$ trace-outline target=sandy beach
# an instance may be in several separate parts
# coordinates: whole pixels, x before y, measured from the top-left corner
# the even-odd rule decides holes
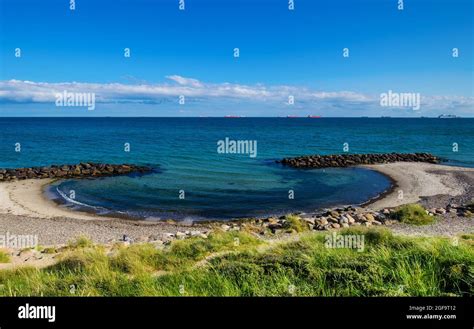
[[[57,206],[52,200],[47,199],[44,193],[45,187],[53,182],[53,179],[29,179],[27,180],[21,180],[0,184],[0,213],[4,213],[21,216],[25,216],[43,218],[49,219],[59,217],[67,217],[72,219],[91,220],[97,218],[95,215],[82,212],[71,211],[64,207]]]
[[[405,204],[418,202],[427,209],[445,207],[449,204],[465,204],[474,201],[474,168],[457,167],[434,164],[420,163],[396,163],[364,166],[370,169],[375,170],[391,178],[394,183],[393,189],[365,207],[368,209],[379,210]],[[399,223],[390,227],[393,232],[397,234],[417,236],[446,236],[453,237],[461,234],[474,232],[474,220],[447,213],[431,225],[417,226]]]
[[[420,163],[398,162],[398,163],[367,165],[363,167],[375,170],[391,178],[395,185],[391,192],[385,195],[380,199],[368,205],[368,208],[378,210],[389,207],[393,207],[405,204],[418,202],[424,197],[431,197],[439,195],[446,195],[452,197],[456,197],[464,195],[472,188],[474,180],[474,168],[456,167],[436,164]]]
[[[149,222],[120,219],[71,210],[48,199],[44,194],[44,188],[54,180],[49,179],[30,179],[17,181],[0,183],[0,232],[6,232],[19,235],[38,235],[39,245],[49,245],[64,244],[80,236],[86,236],[98,243],[108,243],[119,240],[125,235],[136,241],[151,241],[162,238],[167,234],[190,229],[190,223]],[[201,229],[207,228],[201,225]]]
[[[41,245],[63,244],[79,236],[84,235],[99,243],[104,243],[120,240],[125,234],[136,241],[149,241],[167,234],[190,229],[190,224],[180,223],[136,221],[105,217],[83,212],[73,211],[59,205],[45,197],[44,190],[45,186],[51,183],[51,179],[32,179],[0,183],[0,232],[8,232],[12,234],[37,234]],[[377,200],[367,205],[368,209],[376,210],[420,201],[428,206],[445,206],[447,202],[470,201],[474,195],[473,189],[474,183],[474,169],[423,163],[413,163],[401,162],[386,164],[363,166],[388,176],[394,181],[395,185],[390,191]],[[446,233],[453,234],[461,232],[472,231],[471,221],[462,220],[456,220],[451,222],[439,222],[426,228],[406,228],[402,225],[392,227],[396,231],[411,233],[440,234]],[[201,229],[206,229],[201,224],[193,224]]]

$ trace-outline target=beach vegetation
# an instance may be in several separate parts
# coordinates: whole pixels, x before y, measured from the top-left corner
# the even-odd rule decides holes
[[[286,228],[291,231],[292,230],[299,233],[308,230],[308,224],[303,221],[299,216],[295,215],[287,215],[286,217],[285,215],[286,224]]]
[[[85,236],[80,236],[75,239],[68,242],[67,248],[70,249],[76,249],[85,248],[93,246],[93,242],[87,237]]]
[[[1,250],[0,251],[0,263],[8,263],[10,261],[10,257],[9,256],[5,251]]]
[[[398,220],[403,223],[411,224],[416,225],[425,225],[430,224],[434,222],[435,218],[434,216],[430,216],[425,209],[421,205],[417,204],[406,204],[408,205],[403,205],[396,208],[394,212],[390,213],[392,218]]]
[[[54,247],[46,247],[42,249],[41,252],[47,254],[54,254],[58,252],[58,249]]]
[[[388,230],[377,228],[349,228],[340,231],[340,234],[363,234],[365,238],[364,252],[346,248],[327,248],[324,242],[326,232],[303,232],[298,238],[270,242],[261,240],[247,233],[230,231],[211,233],[208,238],[198,237],[174,241],[163,248],[158,248],[150,243],[115,246],[112,250],[90,245],[83,248],[69,249],[60,254],[59,263],[42,269],[26,268],[0,271],[0,295],[5,296],[183,296],[473,296],[474,269],[474,250],[467,237],[462,237],[454,244],[452,238],[436,237],[409,237],[395,236]]]
[[[474,207],[471,208],[472,210],[473,211],[469,210],[465,210],[463,214],[464,217],[467,218],[472,218],[474,215],[473,210],[474,212]]]

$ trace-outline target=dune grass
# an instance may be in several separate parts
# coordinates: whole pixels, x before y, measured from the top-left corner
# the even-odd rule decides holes
[[[7,253],[0,249],[0,263],[7,263],[11,260],[10,259]]]
[[[403,205],[396,208],[394,213],[391,214],[391,217],[404,223],[416,225],[425,225],[433,223],[436,218],[427,214],[425,209],[421,205],[417,204],[406,204],[408,205]]]
[[[303,221],[299,216],[295,215],[286,215],[285,218],[288,230],[293,230],[296,232],[300,233],[304,231],[308,230],[308,224]]]
[[[360,234],[364,236],[365,246],[363,253],[350,249],[325,248],[325,232],[304,232],[299,240],[277,243],[263,242],[250,234],[242,232],[214,232],[206,239],[198,237],[174,242],[162,251],[149,244],[139,244],[128,247],[118,246],[108,250],[90,243],[65,251],[58,263],[45,269],[23,268],[15,270],[0,271],[0,296],[64,296],[68,295],[85,296],[297,296],[473,296],[474,260],[473,237],[469,235],[461,237],[454,244],[451,238],[413,238],[393,236],[389,231],[382,229],[349,228],[337,234]]]

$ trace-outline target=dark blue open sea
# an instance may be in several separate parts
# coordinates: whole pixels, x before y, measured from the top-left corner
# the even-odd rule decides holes
[[[448,164],[474,167],[474,119],[453,119],[343,118],[75,118],[0,118],[0,167],[6,168],[87,162],[128,163],[152,165],[157,171],[148,175],[62,181],[49,189],[50,196],[64,202],[69,206],[105,214],[122,214],[133,217],[153,220],[171,218],[185,220],[218,219],[276,214],[297,210],[308,211],[332,205],[362,203],[378,195],[391,185],[387,178],[373,171],[355,168],[315,170],[297,170],[280,166],[275,160],[285,157],[312,154],[327,154],[342,153],[344,143],[348,143],[350,153],[415,152],[429,152],[444,158]],[[257,140],[257,155],[254,159],[247,154],[221,154],[217,152],[217,142],[227,137],[232,140]],[[75,201],[67,198],[71,190],[75,191]],[[21,152],[15,152],[15,143],[21,143]],[[130,153],[124,150],[124,143],[130,143]],[[294,199],[288,199],[289,190],[294,190]],[[458,152],[453,152],[453,143],[458,143]],[[180,199],[180,190],[184,191],[184,199]]]

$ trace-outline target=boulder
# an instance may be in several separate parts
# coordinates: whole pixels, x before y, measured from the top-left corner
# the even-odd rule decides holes
[[[347,214],[345,215],[348,220],[348,223],[351,224],[355,223],[356,221],[351,215]]]
[[[370,221],[374,221],[375,219],[375,218],[372,214],[368,213],[366,213],[365,215],[364,213],[364,218],[365,216],[366,220],[370,222]]]
[[[221,227],[222,230],[227,231],[232,227],[226,224],[222,224]]]
[[[320,218],[316,220],[316,224],[324,226],[328,224],[328,220],[325,218]]]

